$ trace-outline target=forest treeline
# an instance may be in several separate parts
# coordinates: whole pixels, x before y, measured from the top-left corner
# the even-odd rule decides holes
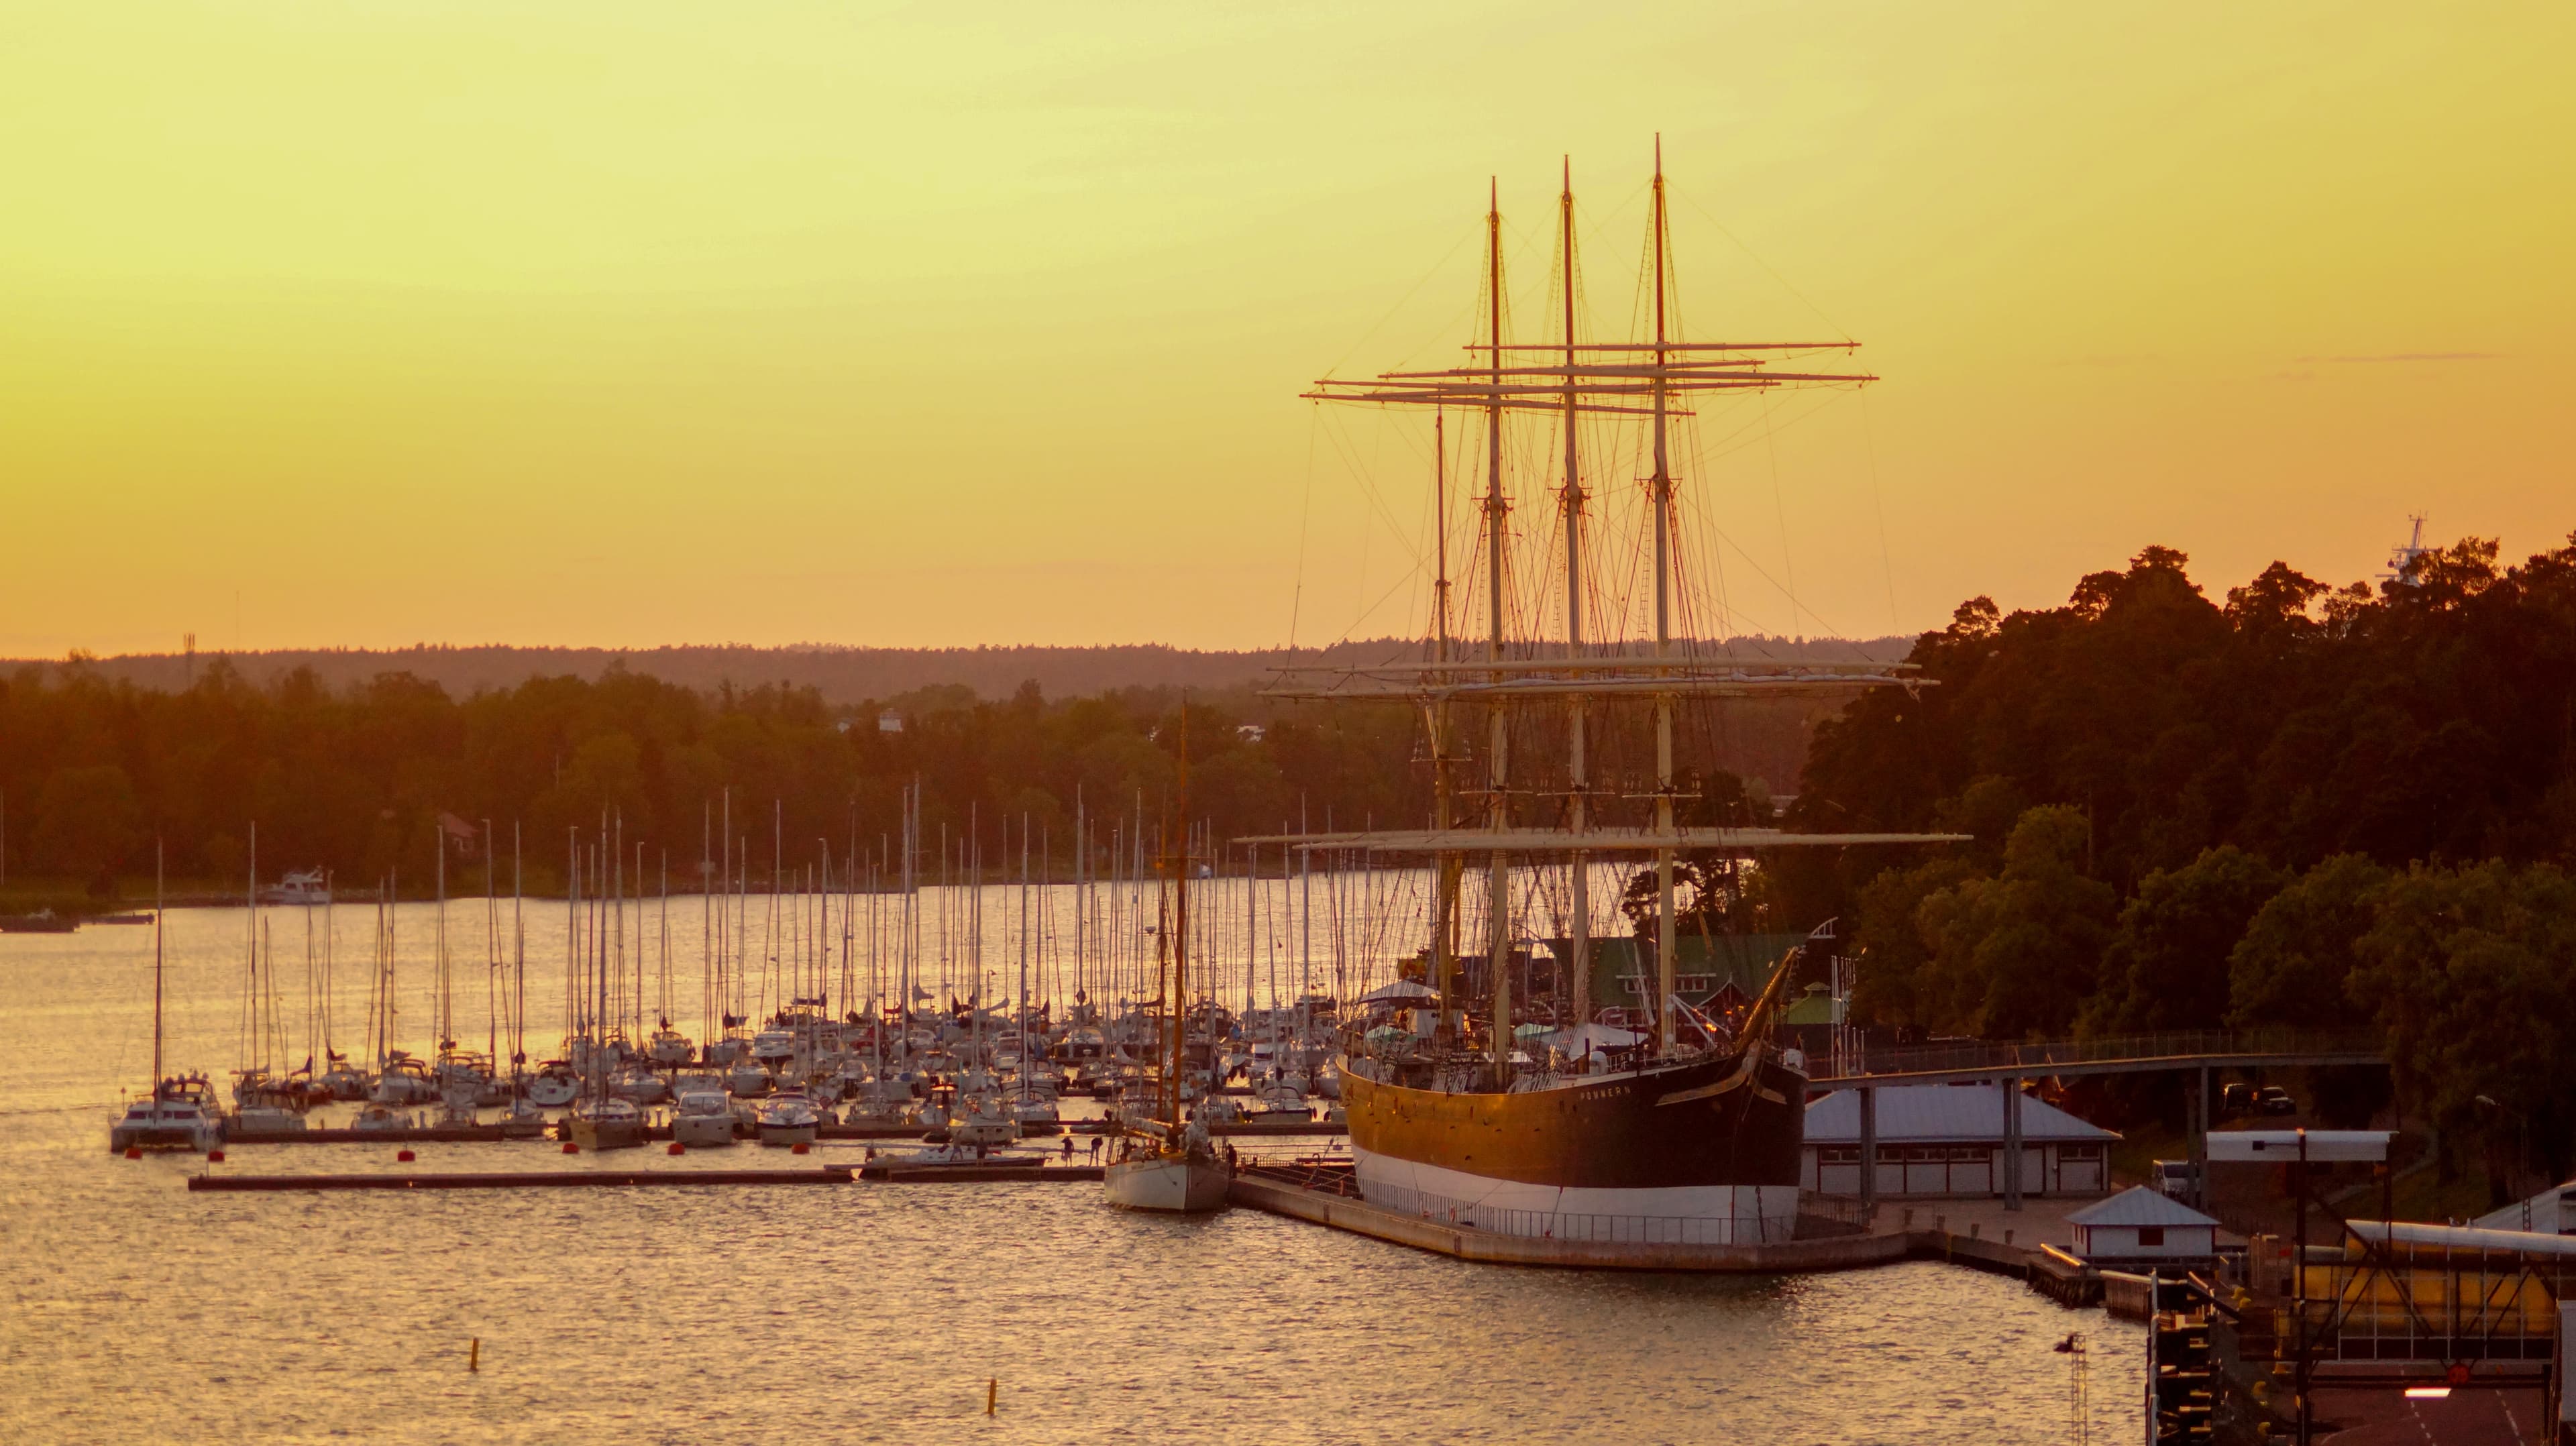
[[[1976,843],[1937,854],[1790,862],[1774,882],[1768,906],[1797,915],[1844,914],[1861,957],[1854,1010],[1863,1021],[2001,1039],[2274,1025],[2377,1030],[2408,1101],[2462,1131],[2510,1134],[2538,1165],[2563,1174],[2576,1132],[2576,903],[2576,583],[2576,537],[2568,545],[2504,567],[2494,543],[2472,540],[2420,555],[2394,580],[2332,589],[2278,562],[2216,602],[2189,578],[2182,553],[2150,547],[2123,569],[2086,576],[2063,607],[2005,614],[1975,598],[1911,653],[1929,687],[1869,695],[1818,732],[1792,819],[1814,829],[1939,829],[1973,833]]]
[[[1141,807],[1150,829],[1177,782],[1182,701],[1176,690],[1143,689],[1051,702],[1033,682],[998,702],[959,686],[919,691],[895,706],[828,707],[814,688],[721,686],[703,691],[617,669],[598,679],[542,678],[461,698],[406,672],[335,690],[301,668],[263,687],[216,658],[182,691],[156,692],[70,666],[21,670],[0,689],[0,799],[6,799],[10,872],[75,880],[102,894],[150,863],[158,839],[171,876],[202,882],[246,879],[255,820],[259,875],[319,866],[360,888],[394,878],[406,895],[427,890],[448,818],[451,867],[481,888],[478,845],[451,832],[491,824],[506,889],[514,825],[520,830],[530,888],[560,890],[569,829],[596,830],[605,814],[680,884],[691,883],[725,801],[757,886],[780,853],[792,873],[831,855],[839,879],[853,853],[878,857],[901,827],[903,791],[918,785],[928,868],[944,835],[999,868],[1005,819],[1015,860],[1022,823],[1070,861],[1076,808],[1085,808],[1098,847]],[[1224,836],[1277,831],[1305,806],[1317,820],[1391,819],[1423,812],[1407,710],[1356,708],[1285,719],[1246,689],[1187,702],[1191,815]]]

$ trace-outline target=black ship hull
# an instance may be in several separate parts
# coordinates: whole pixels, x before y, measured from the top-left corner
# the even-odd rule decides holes
[[[1345,1060],[1344,1099],[1362,1194],[1374,1205],[1520,1233],[1571,1239],[1657,1239],[1721,1244],[1786,1239],[1795,1223],[1807,1079],[1766,1049],[1635,1071],[1573,1079],[1555,1087],[1509,1093],[1450,1091],[1393,1083],[1385,1066],[1366,1060]]]

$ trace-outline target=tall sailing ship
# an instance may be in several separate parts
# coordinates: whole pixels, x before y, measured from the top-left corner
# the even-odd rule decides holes
[[[1559,197],[1553,340],[1507,339],[1500,206],[1489,202],[1477,331],[1464,366],[1318,381],[1309,399],[1432,411],[1437,565],[1428,636],[1417,654],[1374,667],[1289,670],[1274,697],[1405,704],[1419,711],[1433,779],[1428,829],[1269,836],[1257,841],[1427,860],[1433,867],[1421,1009],[1348,1031],[1340,1066],[1359,1189],[1371,1204],[1563,1239],[1641,1239],[1728,1244],[1789,1239],[1795,1226],[1807,1078],[1801,1056],[1770,1038],[1794,960],[1784,958],[1754,1006],[1723,1022],[1689,1007],[1677,987],[1676,861],[1749,858],[1782,848],[1935,841],[1937,835],[1813,834],[1685,821],[1696,794],[1677,758],[1677,720],[1739,698],[1922,684],[1903,668],[1748,659],[1675,627],[1709,620],[1682,588],[1675,430],[1725,393],[1865,385],[1875,377],[1834,367],[1857,343],[1704,342],[1676,334],[1666,185],[1658,142],[1640,320],[1652,333],[1630,341],[1583,335],[1571,171]],[[1651,629],[1590,626],[1604,600],[1587,472],[1624,443],[1650,465],[1637,541],[1650,544]],[[1651,867],[1652,939],[1632,946],[1652,964],[1640,1032],[1603,1027],[1592,999],[1596,869],[1639,883],[1622,865]],[[1480,640],[1453,633],[1446,431],[1451,414],[1480,424],[1485,482],[1475,521],[1482,574],[1465,580],[1483,614]],[[1511,459],[1536,456],[1553,477],[1555,512],[1533,574],[1561,587],[1525,588],[1513,565]],[[1569,984],[1537,1010],[1513,979],[1533,973],[1526,900],[1543,892],[1558,906],[1566,936],[1553,944]],[[1470,874],[1482,874],[1481,911],[1465,893]],[[1625,590],[1632,597],[1647,580],[1632,563]]]

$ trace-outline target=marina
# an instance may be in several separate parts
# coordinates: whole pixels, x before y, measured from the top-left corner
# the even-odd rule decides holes
[[[48,1325],[21,1355],[48,1383],[0,1403],[0,1428],[44,1440],[70,1402],[111,1378],[125,1292],[239,1331],[282,1311],[332,1319],[329,1336],[294,1334],[246,1368],[185,1355],[173,1364],[194,1420],[241,1436],[294,1433],[271,1381],[296,1376],[298,1411],[374,1411],[389,1439],[417,1439],[467,1409],[490,1440],[539,1442],[600,1428],[647,1401],[701,1435],[748,1435],[777,1420],[836,1420],[855,1405],[871,1424],[817,1436],[914,1440],[980,1422],[986,1378],[998,1376],[1003,1439],[1109,1442],[1144,1427],[1195,1435],[1195,1416],[1146,1384],[1173,1371],[1224,1373],[1231,1428],[1295,1442],[1384,1434],[1455,1439],[1461,1422],[1678,1440],[1712,1419],[1811,1430],[1822,1400],[1859,1401],[1910,1441],[2063,1441],[2066,1367],[2047,1347],[2073,1327],[2114,1342],[2139,1329],[2090,1307],[2070,1315],[2016,1279],[1906,1254],[1877,1269],[1789,1277],[1528,1271],[1459,1260],[1238,1204],[1215,1215],[1166,1221],[1102,1208],[1088,1171],[994,1178],[865,1176],[868,1140],[826,1141],[795,1168],[854,1167],[839,1188],[627,1188],[620,1177],[732,1168],[749,1145],[632,1165],[634,1151],[559,1156],[554,1139],[419,1141],[417,1166],[393,1167],[394,1140],[230,1144],[215,1177],[601,1173],[615,1188],[190,1189],[195,1156],[118,1160],[98,1148],[99,1098],[149,1065],[150,942],[133,931],[85,931],[0,955],[13,1021],[56,1021],[0,1062],[0,1204],[26,1248],[0,1269],[10,1304]],[[1706,1360],[1723,1387],[1543,1404],[1492,1417],[1478,1397],[1511,1376],[1482,1351],[1443,1353],[1442,1379],[1396,1398],[1368,1387],[1390,1292],[1417,1299],[1401,1329],[1447,1331],[1493,1316],[1514,1350],[1545,1350],[1574,1368],[1607,1369],[1641,1345]],[[238,1013],[225,960],[243,928],[238,911],[171,911],[171,1044],[178,1051],[219,1049]],[[1116,1295],[1169,1290],[1222,1307],[1185,1343],[1140,1342],[1120,1313],[1063,1309],[1067,1270]],[[653,1369],[607,1348],[647,1298],[624,1272],[646,1259],[664,1330],[691,1356],[789,1363],[791,1377],[752,1384],[699,1363]],[[2093,1368],[2097,1435],[2133,1420],[2138,1351],[2106,1347]],[[839,1321],[828,1337],[786,1324],[747,1348],[728,1308],[751,1279],[775,1322]],[[2027,1428],[1965,1430],[1948,1399],[1969,1378]],[[60,1204],[68,1188],[127,1222],[117,1234],[157,1244],[115,1251]],[[381,1399],[385,1378],[326,1364],[376,1358],[441,1394]],[[1261,1157],[1336,1156],[1329,1135],[1252,1141]],[[305,1262],[249,1302],[258,1263],[291,1248]],[[1943,1338],[1943,1322],[1972,1307],[1983,1321],[1973,1339]],[[880,1341],[861,1362],[833,1343],[846,1328]],[[137,1441],[174,1420],[149,1407],[132,1417]],[[585,1353],[607,1368],[568,1382],[560,1363]],[[480,1373],[466,1373],[466,1338],[480,1337]],[[531,1247],[504,1257],[483,1247],[503,1238]],[[470,1406],[442,1394],[470,1379]]]

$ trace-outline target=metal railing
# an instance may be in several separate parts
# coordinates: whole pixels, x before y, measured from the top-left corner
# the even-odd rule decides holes
[[[1757,1207],[1722,1216],[1672,1216],[1508,1209],[1405,1188],[1373,1188],[1367,1203],[1378,1208],[1435,1222],[1511,1236],[1591,1243],[1718,1246],[1785,1242],[1795,1237],[1795,1218],[1766,1217],[1758,1211],[1759,1187],[1746,1186],[1743,1203]]]
[[[2258,1056],[2301,1056],[2336,1062],[2368,1062],[2381,1058],[2382,1042],[2367,1031],[2255,1030],[2247,1031],[2187,1031],[2042,1042],[1995,1042],[1968,1040],[1860,1050],[1851,1075],[2026,1068],[2039,1072],[2051,1067],[2153,1060]]]

